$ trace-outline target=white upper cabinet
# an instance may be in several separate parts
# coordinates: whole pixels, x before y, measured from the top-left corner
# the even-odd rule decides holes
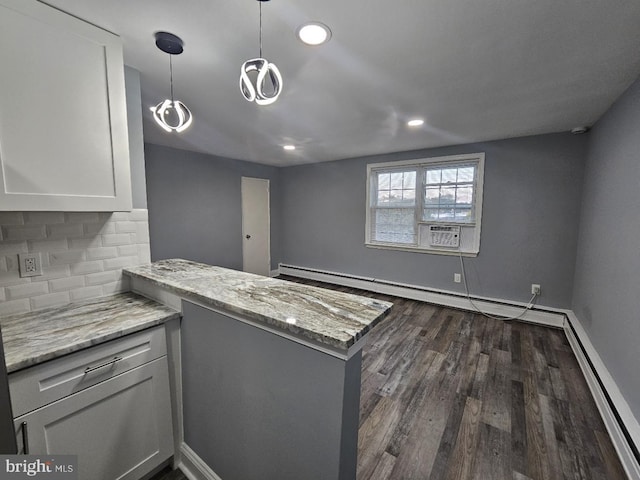
[[[0,210],[21,211],[131,211],[131,186],[122,46],[120,37],[34,0],[0,0],[0,131]]]

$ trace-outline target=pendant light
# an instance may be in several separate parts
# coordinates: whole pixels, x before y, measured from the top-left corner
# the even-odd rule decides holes
[[[241,92],[247,101],[254,102],[259,105],[268,105],[274,103],[280,95],[283,83],[281,75],[276,65],[263,58],[262,51],[262,2],[267,0],[256,0],[260,3],[259,39],[260,43],[259,50],[259,57],[245,61],[241,68],[241,74],[239,83]],[[271,92],[265,92],[265,87],[269,88],[266,82],[270,82]]]
[[[156,46],[165,53],[169,54],[170,64],[170,99],[166,99],[150,109],[157,124],[166,131],[179,133],[187,129],[192,123],[193,117],[189,109],[180,101],[174,100],[173,87],[172,56],[181,54],[183,51],[183,41],[177,36],[167,32],[158,32],[155,34]]]

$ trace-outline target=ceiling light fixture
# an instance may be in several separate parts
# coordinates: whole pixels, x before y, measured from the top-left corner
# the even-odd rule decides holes
[[[167,32],[156,32],[155,36],[156,42],[156,46],[165,53],[169,54],[170,64],[170,99],[166,99],[150,109],[157,124],[166,131],[170,133],[175,132],[179,133],[187,129],[192,123],[193,117],[189,109],[180,101],[174,100],[173,85],[172,60],[172,56],[181,54],[183,51],[183,41],[177,36]]]
[[[407,125],[410,127],[416,127],[421,126],[424,124],[424,120],[422,119],[412,119],[407,122]]]
[[[281,92],[283,83],[281,75],[276,65],[267,61],[262,54],[262,2],[267,0],[257,0],[260,4],[259,39],[260,44],[259,51],[259,58],[250,59],[243,63],[239,82],[241,91],[246,100],[261,105],[268,105],[274,103],[278,98]],[[270,80],[270,91],[266,93],[265,88],[267,86],[267,80]]]
[[[308,22],[297,29],[296,33],[298,38],[304,43],[311,46],[317,46],[328,42],[331,37],[331,31],[328,26],[320,22]]]
[[[292,151],[296,149],[295,145],[283,145],[283,149],[288,151]]]

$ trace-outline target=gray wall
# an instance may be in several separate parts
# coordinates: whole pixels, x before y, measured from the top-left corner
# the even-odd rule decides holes
[[[271,259],[272,269],[276,269],[280,259],[279,248],[280,243],[279,172],[277,168],[145,143],[146,174],[152,261],[178,257],[224,267],[242,270],[241,176],[270,179],[271,241]]]
[[[483,215],[480,253],[478,257],[465,259],[471,293],[504,299],[526,301],[530,298],[530,283],[541,283],[543,294],[538,303],[550,306],[569,308],[571,300],[583,167],[586,150],[586,136],[554,134],[427,150],[401,153],[285,168],[282,172],[282,263],[347,273],[453,291],[463,291],[462,285],[453,282],[453,274],[460,271],[458,257],[368,248],[364,247],[367,163],[476,152],[486,152]]]
[[[141,93],[140,84],[140,72],[130,67],[125,66],[125,81],[130,157],[131,180],[132,186],[132,198],[133,208],[146,209],[147,207],[145,175],[144,144],[143,135]]]
[[[585,177],[572,309],[586,330],[592,342],[629,404],[636,418],[640,420],[640,378],[637,369],[639,355],[640,323],[639,319],[640,301],[640,79],[630,88],[597,123],[590,134],[589,151]]]

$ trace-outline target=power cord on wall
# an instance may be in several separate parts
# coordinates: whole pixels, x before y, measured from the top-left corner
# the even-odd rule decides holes
[[[470,303],[477,312],[489,318],[497,320],[517,320],[522,318],[533,306],[538,293],[534,293],[526,306],[521,314],[517,316],[504,318],[506,317],[493,316],[485,312],[479,307],[475,304],[472,298],[471,298],[467,282],[465,269],[463,259],[462,252],[459,246],[458,251],[464,285],[466,296]]]

